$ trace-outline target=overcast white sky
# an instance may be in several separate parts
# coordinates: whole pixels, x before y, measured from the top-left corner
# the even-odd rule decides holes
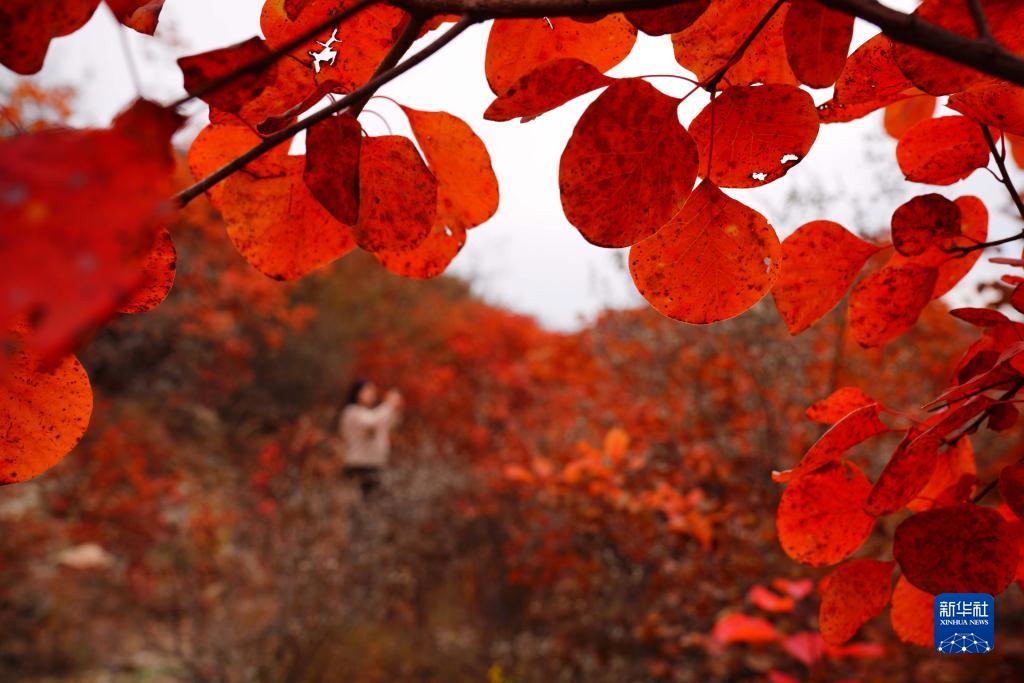
[[[607,306],[633,306],[641,303],[624,266],[624,252],[590,246],[564,218],[559,201],[557,175],[559,157],[578,117],[597,94],[586,95],[528,124],[484,122],[482,113],[493,98],[484,78],[483,65],[488,25],[473,27],[442,52],[380,91],[414,108],[449,111],[465,119],[486,142],[501,185],[501,205],[495,218],[474,231],[449,271],[472,280],[477,291],[492,301],[533,315],[550,327],[569,330]],[[785,177],[763,188],[729,192],[765,215],[783,238],[809,219],[832,218],[863,234],[887,227],[893,209],[913,195],[936,191],[953,198],[966,194],[979,194],[991,210],[990,236],[1007,236],[1016,231],[1004,190],[984,171],[947,189],[905,184],[894,159],[895,143],[882,133],[880,113],[853,124],[823,126],[812,152]],[[183,93],[176,57],[229,45],[259,33],[260,0],[168,0],[156,39],[122,30],[141,73],[143,95],[168,102]],[[48,85],[75,85],[81,92],[79,125],[103,124],[135,96],[115,21],[103,6],[89,24],[79,33],[54,41],[39,80]],[[663,73],[685,74],[675,62],[669,38],[641,37],[631,55],[610,73],[617,76]],[[388,102],[374,101],[369,108],[386,118],[397,133],[406,131],[403,116]],[[681,115],[686,122],[706,103],[707,96],[700,92],[691,97]],[[669,78],[654,83],[667,92],[681,95],[686,84]],[[386,132],[381,122],[370,114],[361,119],[371,135]],[[203,107],[194,107],[198,120],[185,135],[193,135],[204,120]],[[866,40],[875,30],[860,25],[854,42]],[[971,282],[958,287],[956,297],[970,296]],[[0,67],[0,83],[13,78]],[[818,103],[828,98],[828,92],[814,93]],[[910,2],[891,2],[904,9]]]

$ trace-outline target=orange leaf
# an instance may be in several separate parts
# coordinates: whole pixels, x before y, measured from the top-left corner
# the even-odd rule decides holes
[[[774,626],[763,618],[753,617],[738,613],[725,615],[717,621],[712,632],[712,637],[721,644],[738,643],[762,643],[773,642],[779,640],[779,635]]]
[[[789,63],[794,73],[801,82],[816,89],[833,85],[844,68],[853,33],[854,17],[826,8],[814,0],[794,0],[785,16],[784,37]]]
[[[17,352],[9,359],[0,383],[0,424],[4,425],[3,446],[3,467],[0,471],[0,485],[21,482],[37,476],[55,465],[76,445],[86,431],[92,410],[93,400],[89,379],[84,368],[73,355],[68,355],[48,369],[40,369],[38,358],[24,352]]]
[[[907,180],[938,185],[950,185],[971,175],[976,169],[985,167],[989,162],[990,151],[979,125],[968,118],[960,116],[949,116],[922,121],[911,128],[899,141],[896,153],[898,163]]]
[[[795,600],[789,596],[781,596],[760,585],[754,585],[747,594],[747,600],[759,608],[765,611],[775,613],[788,613],[793,611],[795,607]]]
[[[817,137],[819,122],[813,101],[808,93],[796,87],[786,85],[733,86],[726,89],[697,115],[691,123],[690,130],[700,154],[700,172],[703,178],[707,173],[710,153],[711,179],[722,187],[749,188],[767,184],[783,176],[806,155]]]
[[[51,39],[72,33],[86,24],[99,4],[99,0],[63,0],[59,2],[41,2],[37,0],[5,0],[0,6],[0,64],[22,75],[34,74],[42,68]]]
[[[874,436],[888,431],[889,427],[879,419],[879,406],[876,402],[856,409],[843,417],[821,436],[801,459],[796,468],[783,472],[773,474],[773,479],[778,482],[788,482],[821,468],[825,465],[839,462],[848,450]]]
[[[360,218],[352,230],[357,243],[367,251],[390,250],[404,251],[415,248],[429,235],[437,213],[438,182],[426,166],[411,141],[401,136],[390,135],[366,138],[362,144],[360,159]]]
[[[893,553],[908,581],[923,590],[933,594],[948,592],[978,592],[996,595],[1004,591],[1015,578],[1020,552],[1018,535],[997,511],[971,504],[919,512],[900,524],[894,534]]]
[[[401,251],[379,250],[374,255],[387,270],[400,276],[419,279],[430,279],[442,274],[464,245],[466,240],[466,230],[435,222],[429,235],[418,245],[411,250]]]
[[[402,107],[437,184],[437,219],[454,230],[467,230],[483,223],[492,217],[498,208],[499,196],[498,182],[492,168],[490,156],[483,142],[463,120],[445,112],[428,112]]]
[[[628,11],[624,13],[626,18],[638,29],[651,36],[659,36],[678,32],[683,30],[694,23],[709,7],[711,0],[683,0],[677,3],[658,9]]]
[[[713,0],[709,8],[692,24],[682,31],[672,35],[676,60],[682,66],[696,75],[699,80],[706,82],[727,65],[760,21],[775,4],[775,0]],[[778,10],[743,53],[742,57],[725,73],[725,81],[732,85],[748,85],[754,83],[782,83],[795,85],[799,82],[793,74],[786,57],[783,30],[787,7]]]
[[[356,223],[359,213],[359,167],[362,138],[362,128],[356,119],[349,114],[342,114],[325,119],[307,130],[306,147],[306,157],[303,178],[310,192],[337,221],[350,226]]]
[[[679,123],[676,113],[678,100],[664,95],[641,79],[617,80],[589,106],[574,129],[561,158],[559,176],[562,206],[567,218],[590,243],[607,247],[630,246],[651,235],[680,211],[692,190],[697,172],[697,152],[692,139]]]
[[[121,23],[143,34],[154,35],[159,19],[165,0],[106,0],[106,3]]]
[[[864,623],[881,612],[889,601],[892,588],[892,574],[896,562],[865,559],[858,559],[846,563],[838,567],[830,574],[827,586],[822,595],[819,616],[820,631],[825,642],[831,645],[840,645],[852,638]]]
[[[608,85],[614,81],[586,62],[573,58],[566,58],[549,61],[524,75],[501,96],[495,99],[483,114],[485,119],[495,121],[505,121],[521,117],[521,122],[525,123],[586,93]]]
[[[118,309],[120,313],[138,313],[151,310],[164,301],[173,286],[176,271],[177,255],[170,233],[164,228],[158,235],[154,245],[143,262],[143,277],[141,285]]]
[[[876,519],[864,513],[863,506],[870,488],[870,482],[853,463],[832,463],[799,478],[787,487],[778,506],[776,523],[780,542],[784,551],[795,560],[813,566],[823,566],[837,563],[855,551],[870,533]]]
[[[611,14],[596,21],[584,23],[563,17],[496,20],[490,30],[485,59],[485,72],[492,91],[499,96],[505,96],[525,76],[547,62],[564,58],[575,58],[594,66],[599,72],[604,72],[622,61],[630,52],[636,39],[636,29],[620,14]]]
[[[776,305],[791,334],[798,334],[822,317],[840,301],[867,260],[882,248],[862,240],[837,223],[819,220],[801,226],[782,243],[782,263],[780,276],[772,291]]]
[[[885,108],[884,125],[886,132],[897,141],[917,123],[929,119],[933,116],[937,101],[935,97],[928,95],[919,95],[904,99],[889,105]]]
[[[888,265],[866,277],[854,287],[849,300],[848,315],[851,332],[858,343],[865,347],[875,347],[882,346],[911,328],[930,299],[937,279],[937,272],[935,268],[906,263],[901,265]]]
[[[781,250],[775,231],[760,214],[726,195],[710,181],[703,181],[689,197],[680,213],[650,237],[633,246],[629,257],[631,274],[640,293],[662,314],[684,322],[709,323],[736,316],[751,307],[767,293],[777,277]]]
[[[894,632],[901,641],[932,648],[934,632],[934,596],[919,589],[910,583],[905,576],[900,576],[893,592],[890,616]]]
[[[836,83],[833,99],[819,108],[819,116],[823,122],[830,123],[851,121],[860,118],[877,109],[919,92],[907,79],[894,62],[892,56],[892,40],[880,33],[862,45],[849,56],[845,66]]]

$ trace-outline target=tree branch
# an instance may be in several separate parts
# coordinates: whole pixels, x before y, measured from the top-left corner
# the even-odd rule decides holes
[[[1005,161],[1005,151],[1000,151],[987,125],[981,124],[982,131],[987,143],[999,169],[1001,177],[1001,181],[1008,191],[1022,219],[1024,219],[1024,201],[1014,186],[1010,177]]]
[[[979,34],[979,38],[990,41],[995,41],[991,32],[988,21],[981,4],[980,0],[968,0],[968,5]]]
[[[371,78],[368,82],[329,106],[296,123],[268,137],[247,152],[176,195],[174,199],[179,206],[183,206],[265,153],[286,142],[299,133],[337,113],[362,102],[362,106],[368,98],[382,86],[421,63],[434,54],[471,26],[478,22],[476,18],[465,16],[461,20],[431,43],[415,54],[393,67]]]

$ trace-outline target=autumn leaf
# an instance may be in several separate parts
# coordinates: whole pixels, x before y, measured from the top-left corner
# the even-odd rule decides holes
[[[0,63],[18,74],[27,75],[36,73],[42,68],[45,57],[52,39],[70,34],[82,27],[91,17],[99,4],[99,0],[63,0],[59,2],[41,2],[37,0],[6,0],[0,7]]]
[[[976,481],[976,467],[973,448],[969,438],[965,437],[938,454],[934,469],[928,482],[911,501],[906,504],[907,509],[917,512],[929,509],[964,503],[970,495]]]
[[[901,265],[888,265],[866,277],[854,287],[849,300],[848,315],[851,332],[858,343],[865,347],[875,347],[883,345],[910,329],[915,323],[924,307],[929,302],[937,280],[937,272],[935,268],[906,263]]]
[[[890,615],[893,630],[901,641],[927,647],[933,647],[934,625],[934,595],[924,592],[909,582],[905,576],[901,576],[898,580],[892,596],[892,605]]]
[[[941,185],[950,185],[969,176],[976,170],[988,164],[990,152],[980,126],[966,117],[958,116],[946,116],[922,121],[911,128],[898,142],[896,154],[900,168],[908,181]]]
[[[351,226],[356,223],[359,213],[359,167],[362,138],[362,128],[356,119],[347,113],[329,117],[307,130],[306,155],[303,179],[310,192],[338,222]]]
[[[752,617],[738,613],[734,613],[725,616],[717,621],[712,631],[712,637],[721,644],[740,643],[764,643],[777,641],[780,635],[772,624],[764,619],[757,617]]]
[[[824,566],[838,563],[857,549],[871,532],[875,519],[864,512],[863,507],[870,489],[870,482],[854,464],[835,462],[824,466],[795,480],[784,491],[777,510],[776,524],[780,542],[785,553],[799,562],[813,566]]]
[[[915,197],[898,207],[892,216],[891,225],[893,245],[897,252],[905,256],[914,256],[924,253],[931,245],[946,243],[951,239],[961,235],[961,214],[959,206],[952,201],[935,193]]]
[[[808,418],[818,423],[831,425],[836,423],[855,411],[878,403],[857,387],[841,387],[826,398],[816,402],[807,409],[806,414]],[[877,409],[873,414],[877,417]],[[870,411],[866,415],[872,415]]]
[[[607,247],[630,246],[651,235],[680,211],[692,191],[697,172],[697,150],[689,134],[679,123],[676,113],[678,100],[664,95],[641,79],[627,79],[615,82],[587,108],[574,130],[561,157],[559,180],[562,205],[567,218],[590,243]]]
[[[781,177],[806,156],[817,136],[819,123],[813,101],[807,92],[785,84],[727,88],[698,114],[691,123],[690,130],[700,154],[700,174],[706,178],[710,162],[710,179],[722,187],[749,188],[767,184]]]
[[[767,293],[777,278],[781,248],[774,230],[761,215],[725,194],[711,182],[705,180],[692,193],[679,213],[653,235],[633,246],[629,254],[630,272],[640,293],[662,314],[681,321],[693,323],[708,323],[733,317],[748,309]]]
[[[173,286],[176,271],[177,255],[169,230],[164,229],[159,232],[155,243],[142,263],[143,274],[141,283],[128,299],[121,304],[118,313],[139,313],[151,310],[164,301]]]
[[[155,33],[165,0],[105,0],[107,4],[121,23],[141,33],[151,35]]]
[[[1020,555],[1019,540],[1009,525],[997,511],[971,504],[919,512],[906,520],[896,529],[893,542],[893,553],[908,581],[932,595],[947,592],[978,592],[998,595],[1014,580]]]
[[[380,250],[374,253],[379,262],[389,271],[400,276],[418,279],[429,279],[441,275],[466,243],[466,229],[436,221],[429,234],[420,244],[410,250]]]
[[[880,614],[889,601],[892,588],[892,574],[896,563],[892,561],[882,561],[858,558],[838,567],[830,574],[827,586],[823,592],[820,606],[819,619],[821,634],[827,644],[841,645],[854,636],[861,626],[871,618]]]
[[[488,107],[484,114],[485,119],[493,121],[506,121],[518,118],[525,123],[586,93],[611,84],[614,80],[587,63],[575,58],[563,58],[546,62],[523,76],[502,95],[496,98]]]
[[[795,607],[795,601],[793,597],[789,596],[781,596],[766,588],[760,585],[754,585],[747,594],[747,600],[759,608],[765,611],[775,613],[788,613],[793,611]]]
[[[1024,519],[1024,464],[1016,464],[1003,468],[1000,474],[998,486],[1000,495],[1006,504],[1018,518]]]
[[[563,17],[516,19],[497,19],[492,26],[488,38],[485,60],[485,72],[492,91],[500,97],[508,95],[521,79],[543,65],[555,59],[574,58],[591,65],[602,73],[624,60],[636,42],[636,29],[620,14],[612,14],[598,20],[586,23]]]
[[[822,88],[833,85],[844,68],[853,34],[854,17],[825,7],[814,0],[794,0],[786,14],[783,32],[789,63],[794,73],[801,82],[811,87]]]
[[[651,36],[659,36],[679,32],[691,26],[708,8],[713,0],[684,0],[658,9],[628,11],[624,13],[625,17],[638,29]]]
[[[854,409],[844,416],[819,438],[801,459],[794,469],[772,474],[776,482],[788,482],[820,469],[824,466],[840,462],[846,452],[855,446],[875,436],[889,431],[889,427],[879,418],[880,404],[872,403]]]
[[[776,305],[791,335],[799,334],[831,310],[842,298],[868,259],[882,248],[865,242],[837,223],[829,221],[814,221],[800,227],[782,243],[782,263],[780,276],[772,290]]]
[[[0,475],[0,485],[21,482],[35,477],[54,466],[75,446],[85,433],[93,407],[93,398],[88,376],[80,362],[71,354],[42,368],[39,358],[27,352],[16,352],[6,363],[0,378],[0,424],[4,425]]]
[[[937,99],[929,95],[916,95],[893,103],[885,107],[884,120],[884,128],[889,135],[897,140],[903,137],[913,126],[922,121],[932,118],[936,107]]]

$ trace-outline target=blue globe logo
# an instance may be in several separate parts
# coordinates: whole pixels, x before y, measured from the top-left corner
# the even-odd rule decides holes
[[[977,654],[986,653],[991,650],[991,646],[989,642],[973,633],[956,633],[944,639],[938,644],[937,651],[948,654],[969,653]]]

